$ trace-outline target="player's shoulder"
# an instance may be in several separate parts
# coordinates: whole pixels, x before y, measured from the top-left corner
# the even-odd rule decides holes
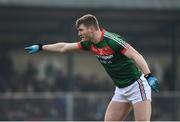
[[[119,34],[107,31],[105,31],[104,34],[105,37],[111,39],[121,38],[121,36]]]
[[[118,44],[119,46],[119,44],[124,46],[125,41],[126,42],[124,38],[121,37],[121,35],[114,33],[106,31],[104,34],[104,36],[106,39],[107,40],[108,40],[109,45],[114,45]]]
[[[92,44],[92,42],[90,41],[84,41],[82,40],[78,43],[80,43],[80,45],[84,48],[82,49],[89,50]]]

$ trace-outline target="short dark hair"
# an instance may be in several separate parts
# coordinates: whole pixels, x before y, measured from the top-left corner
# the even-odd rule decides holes
[[[97,19],[94,15],[88,14],[85,15],[77,19],[75,24],[77,29],[81,24],[83,24],[87,27],[93,26],[93,28],[94,26],[97,31],[99,28],[99,24]]]

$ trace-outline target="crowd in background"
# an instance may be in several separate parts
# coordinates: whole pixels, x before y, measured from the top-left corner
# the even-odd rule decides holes
[[[38,68],[33,62],[29,61],[26,68],[22,74],[18,74],[14,68],[12,60],[6,55],[0,55],[0,68],[1,66],[0,75],[0,93],[11,92],[60,92],[73,91],[86,92],[91,91],[89,92],[102,91],[114,91],[114,85],[110,79],[106,78],[98,80],[96,73],[92,74],[88,77],[83,76],[83,74],[79,74],[73,77],[70,82],[68,75],[64,73],[61,69],[56,69],[50,64],[46,64],[44,71],[44,78],[38,76],[39,72]],[[0,114],[1,112],[0,120],[66,120],[66,108],[67,98],[58,98],[56,99],[23,99],[19,100],[13,99],[14,100],[4,99],[0,101]],[[100,100],[94,99],[96,100],[90,99],[85,98],[83,99],[79,99],[75,100],[74,111],[75,114],[74,117],[75,120],[103,120],[104,113],[106,104]],[[168,73],[170,69],[169,69],[164,72],[163,77],[166,79],[161,86],[161,89],[166,90],[171,90],[171,86],[170,78],[170,74]],[[159,108],[157,104],[155,108],[157,113],[153,116],[162,120],[162,118],[171,118],[167,112],[162,115],[163,114],[157,114],[163,112]],[[157,72],[157,66],[153,67],[151,66],[153,72]],[[87,104],[86,108],[82,107],[82,104]],[[129,116],[128,119],[131,120],[132,116]]]
[[[98,76],[94,73],[87,77],[83,76],[83,74],[74,75],[72,79],[69,79],[68,75],[64,73],[62,69],[55,68],[52,64],[48,64],[44,66],[44,70],[43,75],[45,76],[39,75],[40,71],[36,65],[32,62],[30,60],[27,64],[27,66],[22,74],[19,74],[15,71],[12,60],[7,56],[9,55],[2,55],[0,59],[0,65],[1,69],[0,76],[0,91],[1,93],[6,92],[47,92],[68,91],[110,91],[114,90],[114,85],[108,78],[98,79]]]
[[[0,56],[0,68],[1,66],[0,75],[0,92],[2,93],[7,91],[18,92],[42,92],[47,91],[45,92],[68,91],[113,91],[114,89],[114,85],[112,81],[105,75],[105,77],[101,79],[99,79],[96,73],[91,74],[87,77],[83,76],[83,74],[79,74],[74,76],[70,79],[68,75],[64,73],[62,69],[55,68],[51,63],[45,65],[43,71],[43,76],[41,75],[40,77],[40,71],[36,65],[33,62],[29,61],[23,73],[19,74],[18,74],[13,65],[12,61],[9,56],[5,54]],[[163,77],[159,80],[164,82],[161,85],[161,89],[164,90],[172,90],[173,85],[171,81],[171,69],[168,68],[162,72],[162,71],[154,62],[150,67],[153,73],[158,76]]]

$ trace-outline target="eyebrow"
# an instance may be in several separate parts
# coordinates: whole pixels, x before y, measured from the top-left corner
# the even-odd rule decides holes
[[[84,29],[78,28],[79,31],[82,31]]]

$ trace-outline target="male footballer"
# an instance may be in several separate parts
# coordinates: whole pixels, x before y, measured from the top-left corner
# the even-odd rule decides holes
[[[111,78],[116,86],[114,94],[111,101],[108,106],[105,115],[105,121],[120,121],[124,120],[132,108],[134,111],[134,116],[136,121],[150,121],[151,113],[151,89],[157,92],[159,88],[159,84],[157,78],[152,75],[150,70],[145,60],[142,55],[138,52],[121,37],[120,35],[103,30],[100,29],[99,24],[97,19],[94,15],[88,14],[83,16],[76,20],[76,27],[78,31],[78,35],[81,39],[81,41],[74,43],[59,42],[59,43],[43,45],[41,44],[33,45],[25,48],[30,54],[39,52],[43,50],[46,51],[59,52],[61,53],[69,51],[80,50],[88,50],[92,52],[97,58]]]

